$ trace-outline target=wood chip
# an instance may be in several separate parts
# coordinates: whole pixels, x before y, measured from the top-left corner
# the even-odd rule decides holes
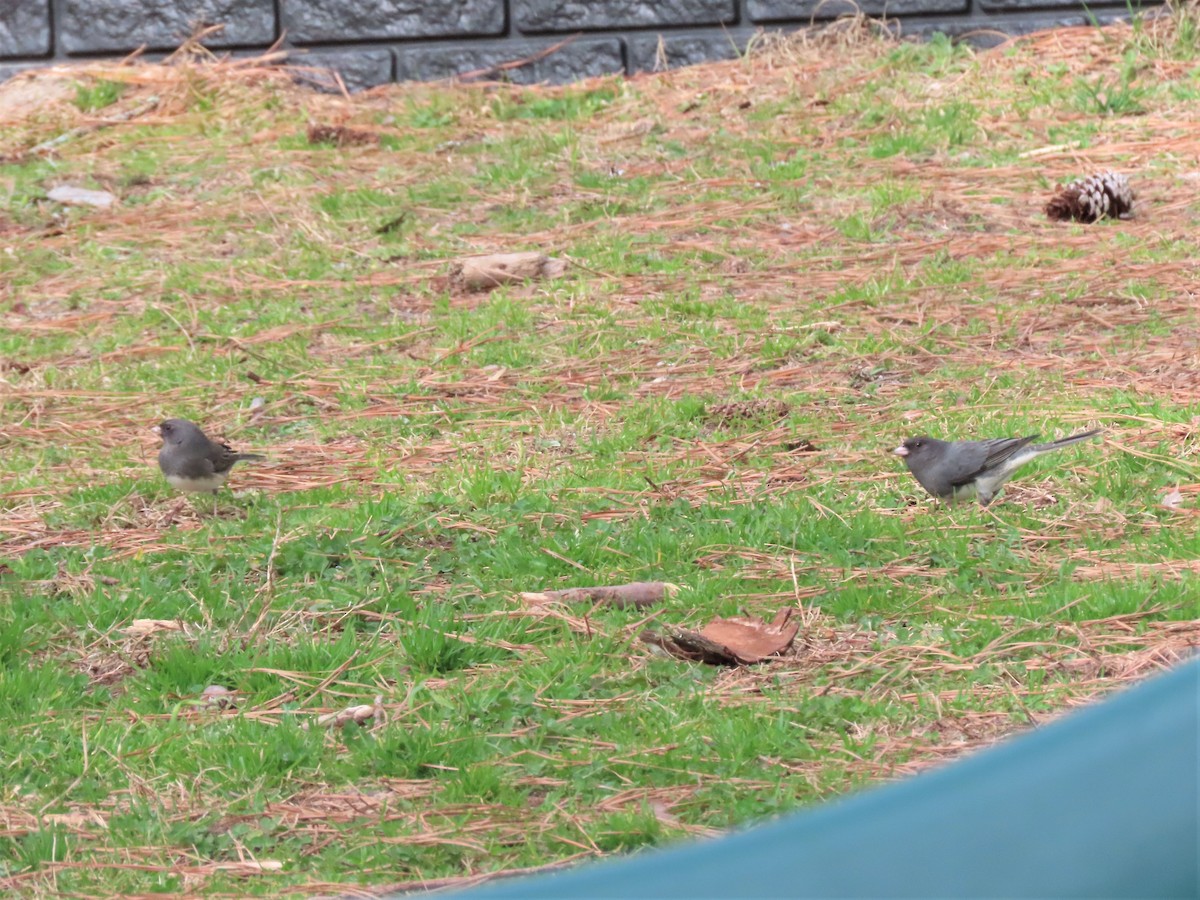
[[[130,625],[121,630],[123,634],[135,638],[143,638],[155,634],[167,632],[178,632],[184,629],[183,623],[179,620],[135,619]]]
[[[558,278],[565,272],[567,262],[536,252],[520,252],[464,258],[457,262],[451,272],[452,279],[467,290],[473,292],[490,290],[502,284],[530,280]]]
[[[621,585],[579,587],[541,592],[525,592],[520,595],[522,600],[529,605],[540,605],[550,602],[573,603],[592,601],[598,606],[605,605],[621,608],[628,607],[648,607],[676,594],[679,589],[678,585],[662,582],[637,582]]]

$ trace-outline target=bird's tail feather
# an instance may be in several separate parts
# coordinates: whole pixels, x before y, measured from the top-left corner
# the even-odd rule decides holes
[[[266,458],[262,455],[253,453],[245,453],[239,452],[234,454],[233,458],[235,462],[240,461],[260,461]]]
[[[1031,449],[1040,452],[1059,449],[1081,441],[1089,439],[1100,434],[1103,429],[1095,429],[1053,441],[1035,445]]]

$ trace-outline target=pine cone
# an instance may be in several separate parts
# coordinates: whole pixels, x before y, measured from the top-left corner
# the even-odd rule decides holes
[[[1112,171],[1107,171],[1071,183],[1064,187],[1045,205],[1045,212],[1050,219],[1058,221],[1076,220],[1087,224],[1104,217],[1127,218],[1131,216],[1134,198],[1134,193],[1126,176]]]

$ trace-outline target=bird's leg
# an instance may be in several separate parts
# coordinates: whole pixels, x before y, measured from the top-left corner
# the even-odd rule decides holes
[[[169,524],[172,524],[179,519],[184,509],[188,504],[188,500],[186,496],[182,496],[170,511],[167,518]]]

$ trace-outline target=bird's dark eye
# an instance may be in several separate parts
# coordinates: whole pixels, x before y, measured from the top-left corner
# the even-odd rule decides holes
[[[918,448],[922,446],[923,442],[919,440],[916,440],[912,445],[913,448]]]

